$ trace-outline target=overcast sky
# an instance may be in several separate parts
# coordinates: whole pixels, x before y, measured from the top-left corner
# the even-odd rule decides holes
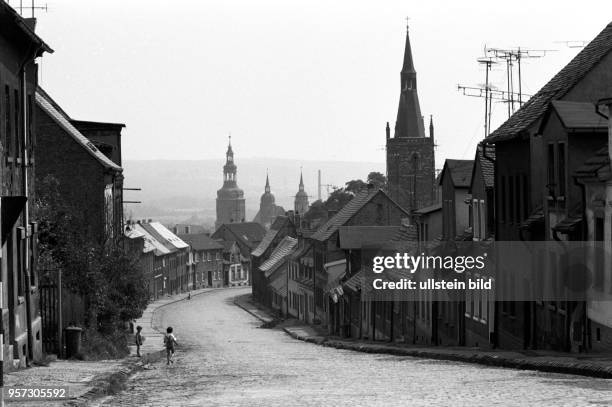
[[[612,18],[612,2],[509,1],[334,1],[324,0],[290,1],[220,0],[216,1],[98,0],[48,0],[49,12],[38,12],[38,32],[56,52],[43,58],[41,83],[73,118],[126,123],[123,142],[124,159],[223,159],[230,131],[238,164],[241,157],[280,157],[300,160],[384,161],[385,121],[395,122],[400,88],[399,83],[406,29],[406,16],[410,16],[410,33],[422,112],[426,118],[433,114],[436,130],[438,167],[445,158],[472,158],[475,144],[483,137],[484,99],[461,96],[456,84],[475,85],[484,83],[484,71],[475,60],[483,55],[483,46],[555,49],[543,58],[528,60],[522,66],[524,93],[533,93],[580,50],[559,41],[591,40]],[[494,104],[494,128],[506,118],[506,105]],[[494,85],[505,89],[505,71],[500,68],[492,73]]]

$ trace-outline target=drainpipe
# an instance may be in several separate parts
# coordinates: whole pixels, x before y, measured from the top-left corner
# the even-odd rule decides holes
[[[23,251],[24,255],[25,287],[27,339],[28,339],[28,365],[33,359],[33,347],[31,289],[30,258],[30,252],[29,243],[32,236],[31,226],[29,224],[29,210],[28,171],[29,162],[27,145],[28,123],[28,109],[26,63],[21,67],[22,115],[22,130],[21,139],[22,149],[21,153],[22,159],[21,167],[22,173],[22,184],[23,194],[26,200],[23,212],[23,223],[26,233],[25,246]]]

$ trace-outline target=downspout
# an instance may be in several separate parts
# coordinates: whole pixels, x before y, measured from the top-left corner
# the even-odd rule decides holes
[[[587,308],[587,303],[586,299],[581,301],[583,309],[582,316],[581,315],[582,323],[582,350],[587,353],[588,347],[588,336],[589,332],[587,328],[588,323]],[[582,211],[583,225],[581,232],[581,237],[582,241],[585,241],[588,235],[585,231],[585,227],[587,227],[587,220],[586,205],[583,205]],[[574,183],[580,187],[581,191],[581,195],[583,198],[583,202],[586,202],[586,188],[584,184],[579,182],[574,177]]]
[[[23,250],[24,254],[25,290],[26,314],[26,327],[28,342],[28,346],[27,365],[33,360],[33,345],[32,322],[31,285],[30,262],[30,251],[29,244],[32,236],[33,236],[31,228],[29,224],[29,205],[28,176],[28,167],[29,163],[27,146],[28,122],[28,107],[26,66],[31,58],[29,58],[22,64],[21,71],[22,111],[22,130],[21,139],[22,149],[21,153],[22,157],[21,169],[22,173],[22,186],[23,194],[26,200],[23,212],[23,225],[26,232],[25,246]],[[31,57],[35,59],[36,49]],[[18,126],[16,131],[19,131]]]

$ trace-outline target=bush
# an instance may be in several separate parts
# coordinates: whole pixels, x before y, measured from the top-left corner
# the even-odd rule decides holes
[[[122,330],[117,330],[106,333],[102,333],[95,329],[90,328],[83,331],[83,338],[81,346],[81,355],[78,355],[74,358],[88,360],[96,360],[119,359],[129,355],[129,350],[128,343],[132,335]]]

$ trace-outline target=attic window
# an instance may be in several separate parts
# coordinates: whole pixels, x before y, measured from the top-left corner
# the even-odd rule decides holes
[[[86,145],[94,152],[97,152],[98,150],[95,146],[94,144],[89,141],[88,141]]]

